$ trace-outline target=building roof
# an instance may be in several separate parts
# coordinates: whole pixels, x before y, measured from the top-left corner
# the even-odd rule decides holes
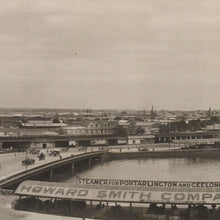
[[[205,135],[215,135],[215,133],[213,132],[206,132],[201,131],[197,132],[185,132],[169,133],[163,133],[165,134],[161,133],[155,134],[156,137],[167,137],[182,136],[189,136],[196,135],[194,136]]]
[[[51,127],[49,128],[54,127],[63,127],[68,126],[64,123],[42,123],[39,122],[35,123],[21,123],[21,126],[24,127],[30,127],[28,128],[33,127],[45,127],[43,128]]]
[[[55,136],[59,134],[57,132],[49,131],[34,131],[30,130],[32,131],[23,131],[19,132],[19,136]]]
[[[178,144],[211,144],[218,143],[220,142],[220,138],[210,138],[206,139],[196,139],[180,140],[174,140],[171,142]]]
[[[65,127],[62,129],[69,130],[79,130],[86,129],[86,127],[78,126],[67,126],[69,127]]]

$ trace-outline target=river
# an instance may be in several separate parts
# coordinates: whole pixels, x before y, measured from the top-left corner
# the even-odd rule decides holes
[[[78,180],[78,178],[96,178],[115,179],[152,180],[159,180],[166,181],[170,180],[177,181],[219,181],[219,174],[220,160],[216,159],[190,158],[165,158],[161,159],[140,159],[120,160],[116,160],[98,164],[89,169],[80,172],[75,175],[66,177],[61,182],[74,182]]]

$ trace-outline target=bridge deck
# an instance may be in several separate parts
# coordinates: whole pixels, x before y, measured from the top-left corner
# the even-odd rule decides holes
[[[0,188],[2,188],[14,182],[20,181],[29,177],[48,170],[64,165],[69,163],[74,162],[92,157],[98,156],[102,154],[102,152],[100,151],[93,151],[95,152],[91,152],[73,156],[71,156],[57,160],[46,163],[35,167],[28,170],[19,172],[20,173],[13,174],[4,179],[0,180]]]

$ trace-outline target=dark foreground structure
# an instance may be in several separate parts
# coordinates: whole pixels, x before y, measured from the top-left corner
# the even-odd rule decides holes
[[[20,197],[13,203],[14,209],[58,215],[79,217],[84,218],[124,220],[144,219],[149,220],[216,220],[220,219],[220,212],[218,207],[220,204],[220,182],[190,182],[168,181],[132,180],[96,179],[82,179],[78,184],[32,181],[24,181],[18,187],[14,193]]]

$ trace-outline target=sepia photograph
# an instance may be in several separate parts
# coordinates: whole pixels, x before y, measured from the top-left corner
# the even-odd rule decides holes
[[[220,220],[220,179],[219,175],[220,159],[220,55],[220,1],[189,0],[8,0],[0,0],[0,158],[0,220]]]

